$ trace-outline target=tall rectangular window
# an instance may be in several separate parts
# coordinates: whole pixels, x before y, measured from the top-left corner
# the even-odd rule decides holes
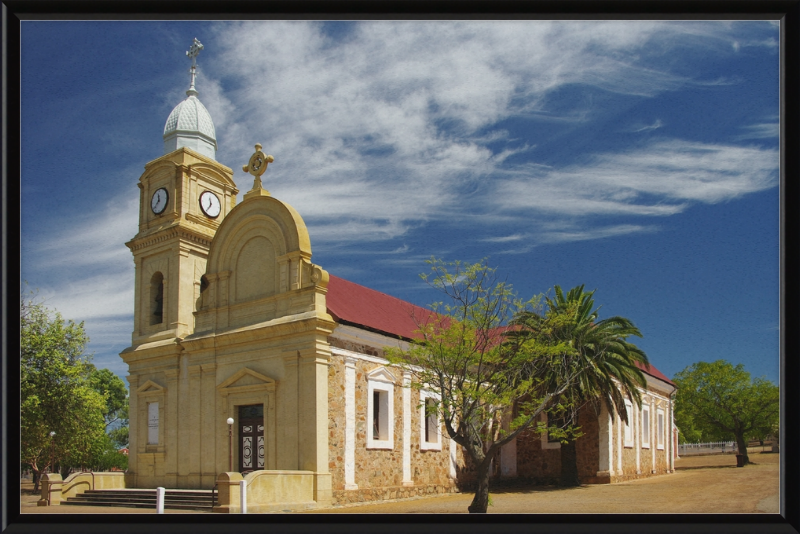
[[[394,449],[394,428],[395,424],[394,405],[394,376],[383,368],[379,368],[368,375],[367,410],[368,421],[367,442],[367,449]]]
[[[657,449],[664,449],[664,419],[664,413],[661,409],[657,409]]]
[[[625,399],[625,406],[627,418],[627,422],[624,425],[624,447],[634,447],[633,428],[633,418],[634,416],[631,402]]]
[[[420,450],[441,450],[442,445],[441,432],[441,420],[436,405],[439,398],[438,394],[422,390],[420,393]]]
[[[650,411],[649,406],[643,405],[642,410],[642,448],[650,448]]]
[[[152,402],[148,404],[148,439],[147,443],[153,445],[157,445],[159,442],[159,402]]]
[[[373,424],[373,439],[378,440],[385,439],[385,436],[382,436],[381,429],[381,393],[385,394],[386,393],[379,390],[373,390],[373,412],[372,416]]]

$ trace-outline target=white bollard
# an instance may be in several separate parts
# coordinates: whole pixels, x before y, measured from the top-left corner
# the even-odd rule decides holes
[[[246,492],[246,481],[241,479],[240,483],[240,491],[241,511],[242,515],[247,513]]]
[[[157,514],[164,514],[164,509],[165,489],[164,487],[157,487]]]

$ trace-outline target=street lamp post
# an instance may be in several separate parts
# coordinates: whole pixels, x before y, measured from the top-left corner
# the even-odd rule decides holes
[[[54,437],[56,433],[55,431],[50,431],[49,435],[51,439],[51,453],[50,472],[52,473],[54,470]]]
[[[54,441],[55,431],[50,431],[49,435],[51,439],[51,456],[50,469],[50,473],[53,473],[54,467]],[[47,499],[48,507],[51,503],[52,486],[48,485],[47,494]]]
[[[234,422],[233,418],[229,417],[226,421],[229,427],[229,472],[232,472],[232,426]]]

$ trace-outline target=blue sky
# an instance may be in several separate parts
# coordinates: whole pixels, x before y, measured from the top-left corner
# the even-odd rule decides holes
[[[693,362],[726,359],[777,382],[779,358],[779,25],[771,21],[679,22],[470,21],[452,22],[22,22],[22,279],[64,317],[85,321],[96,363],[124,377],[128,371],[117,354],[129,345],[132,328],[134,264],[125,243],[137,233],[138,181],[146,163],[163,155],[162,128],[172,108],[187,97],[190,61],[184,54],[196,36],[205,47],[198,57],[197,91],[216,124],[218,161],[234,169],[241,196],[253,182],[242,170],[257,142],[276,158],[264,177],[264,187],[299,211],[309,228],[314,262],[334,274],[423,306],[440,298],[418,278],[430,256],[475,262],[487,256],[523,297],[582,284],[595,290],[602,317],[619,314],[632,319],[645,336],[638,342],[659,369],[670,377]]]

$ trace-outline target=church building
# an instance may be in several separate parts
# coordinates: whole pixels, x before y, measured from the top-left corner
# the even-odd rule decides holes
[[[196,39],[187,55],[193,60],[188,95],[168,116],[163,135],[164,155],[146,164],[139,181],[140,203],[138,232],[127,244],[135,263],[134,325],[131,343],[120,355],[129,368],[130,400],[129,468],[125,476],[125,487],[207,489],[238,477],[250,485],[251,511],[268,511],[277,502],[306,507],[457,491],[470,478],[461,450],[447,436],[438,418],[425,415],[426,398],[436,398],[436,392],[410,388],[410,376],[384,359],[384,348],[412,342],[417,327],[412,316],[430,311],[335,276],[313,263],[311,241],[300,213],[262,188],[261,177],[273,159],[258,146],[244,170],[253,177],[253,186],[238,203],[233,170],[215,160],[217,145],[214,123],[195,90],[196,57],[203,46]],[[629,406],[629,426],[604,411],[583,410],[580,421],[585,436],[577,442],[581,481],[610,482],[673,471],[674,444],[671,436],[674,384],[652,366],[644,370],[648,383],[641,408]],[[560,443],[530,432],[504,448],[495,466],[495,476],[546,482],[558,476]]]

